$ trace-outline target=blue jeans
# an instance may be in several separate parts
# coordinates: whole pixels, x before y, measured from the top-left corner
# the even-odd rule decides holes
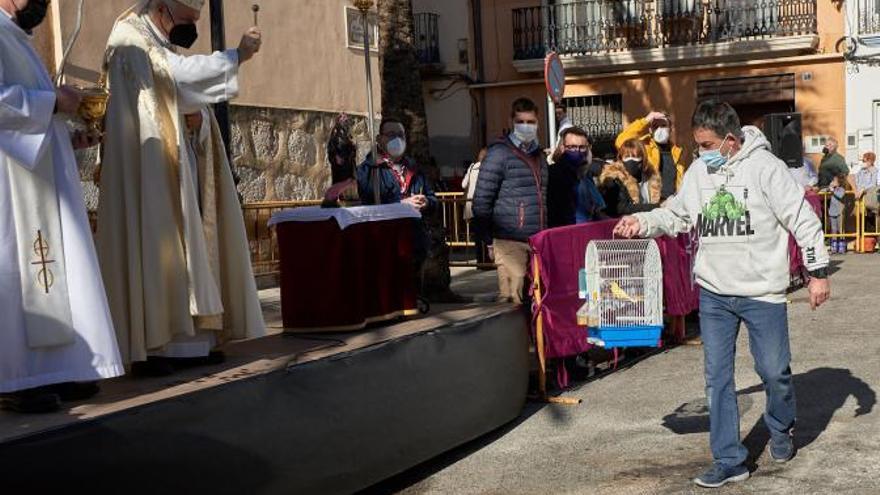
[[[700,326],[704,350],[706,390],[710,414],[710,444],[714,461],[728,467],[740,466],[747,459],[748,451],[740,439],[740,424],[734,376],[734,365],[737,338],[740,322],[745,322],[749,335],[749,347],[767,396],[764,420],[773,438],[788,435],[794,424],[796,411],[794,389],[790,367],[791,360],[786,303],[775,304],[742,297],[724,296],[700,289]]]

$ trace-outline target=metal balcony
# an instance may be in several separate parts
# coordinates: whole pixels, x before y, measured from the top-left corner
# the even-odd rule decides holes
[[[568,1],[560,0],[558,4],[541,7],[518,8],[513,10],[513,40],[515,60],[540,59],[549,48],[563,55],[578,56],[675,47],[709,45],[725,42],[746,41],[813,35],[817,34],[816,0],[586,0]]]
[[[856,0],[856,16],[858,33],[850,33],[860,35],[871,35],[880,34],[880,0]]]
[[[418,13],[413,15],[414,21],[414,34],[417,57],[420,64],[425,65],[441,64],[439,44],[438,23],[439,14],[430,13]]]

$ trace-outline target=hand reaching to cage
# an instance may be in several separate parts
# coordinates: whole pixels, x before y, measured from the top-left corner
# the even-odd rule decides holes
[[[637,236],[642,228],[637,217],[633,216],[624,216],[619,221],[614,228],[613,233],[616,236],[629,239]]]

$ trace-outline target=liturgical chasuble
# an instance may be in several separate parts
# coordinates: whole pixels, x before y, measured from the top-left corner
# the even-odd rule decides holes
[[[84,204],[79,173],[71,145],[70,133],[62,119],[54,116],[55,90],[49,75],[32,46],[30,37],[14,23],[8,13],[0,9],[0,254],[0,393],[71,381],[87,381],[118,376],[124,372],[118,351]]]
[[[184,114],[202,111],[206,105],[236,96],[238,61],[235,51],[182,57],[147,16],[145,1],[119,17],[110,35],[105,60],[110,93],[103,150],[98,219],[98,251],[120,348],[127,362],[145,360],[148,355],[187,357],[206,354],[214,342],[263,336],[265,328],[252,270],[242,214],[219,128],[211,112],[203,112],[207,134],[196,152],[188,153]]]

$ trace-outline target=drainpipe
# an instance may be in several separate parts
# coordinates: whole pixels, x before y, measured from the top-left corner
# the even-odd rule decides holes
[[[476,71],[477,79],[481,83],[485,82],[485,73],[483,49],[482,26],[482,0],[471,0],[473,28],[474,66]],[[477,140],[478,150],[487,144],[486,93],[486,88],[479,88],[475,99],[478,105],[479,132],[477,134]]]
[[[556,146],[557,134],[557,126],[555,118],[555,104],[548,91],[546,100],[547,102],[547,123],[546,128],[548,133],[547,138],[548,147],[553,150]],[[541,9],[543,39],[544,39],[545,56],[551,49],[550,14],[547,0],[542,0]]]

